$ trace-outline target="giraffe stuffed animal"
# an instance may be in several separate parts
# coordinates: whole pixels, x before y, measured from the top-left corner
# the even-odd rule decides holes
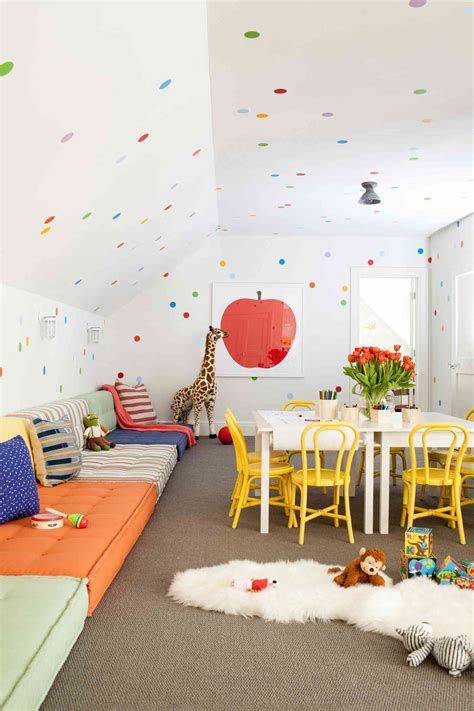
[[[215,352],[217,341],[228,336],[226,331],[210,326],[207,336],[203,361],[198,376],[192,385],[181,388],[175,393],[172,406],[174,423],[186,423],[192,408],[194,408],[194,431],[196,439],[199,439],[200,431],[200,423],[202,407],[206,409],[209,425],[209,438],[216,438],[214,422],[214,410],[217,388],[215,376]]]

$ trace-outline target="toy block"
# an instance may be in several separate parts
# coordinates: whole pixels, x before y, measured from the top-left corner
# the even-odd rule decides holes
[[[426,557],[418,557],[408,556],[405,551],[401,551],[401,575],[402,579],[421,576],[425,576],[433,578],[435,576],[437,568],[437,561],[434,556]]]
[[[474,590],[474,577],[460,577],[455,580],[455,585],[463,589],[467,589]]]
[[[440,584],[449,584],[455,582],[459,578],[467,578],[466,568],[464,567],[453,558],[448,555],[438,567],[436,578]]]
[[[460,560],[462,561],[459,561],[460,565],[464,567],[468,576],[474,578],[474,561]]]
[[[430,558],[432,555],[432,529],[426,528],[411,527],[406,530],[405,535],[405,546],[404,551],[407,556],[419,558],[423,557]]]

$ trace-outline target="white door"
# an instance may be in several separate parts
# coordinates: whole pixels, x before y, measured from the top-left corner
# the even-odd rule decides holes
[[[469,271],[462,274],[454,275],[451,293],[452,297],[452,337],[451,360],[446,366],[451,369],[451,414],[462,418],[474,405],[474,271]]]
[[[404,355],[411,355],[415,361],[417,374],[415,392],[415,403],[426,411],[428,404],[428,332],[426,315],[428,311],[428,289],[427,270],[419,268],[351,268],[351,348],[364,345],[392,349],[395,344],[399,344]]]

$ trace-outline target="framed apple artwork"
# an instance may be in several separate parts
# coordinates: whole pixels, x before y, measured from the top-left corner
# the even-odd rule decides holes
[[[216,372],[217,376],[268,377],[303,377],[302,366],[302,330],[303,288],[301,284],[214,283],[212,294],[212,322],[230,334],[216,352]]]

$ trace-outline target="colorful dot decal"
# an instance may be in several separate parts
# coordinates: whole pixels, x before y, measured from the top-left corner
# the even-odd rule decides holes
[[[326,117],[331,117],[335,115],[331,112],[325,112],[321,114],[323,115],[321,116]]]
[[[149,133],[144,133],[138,138],[138,142],[143,142],[149,137]]]
[[[144,270],[144,266],[140,267],[137,271],[140,272]]]
[[[431,124],[433,121],[433,119],[431,118],[423,118],[421,122],[425,124]]]
[[[19,352],[22,352],[22,344],[20,341],[18,344],[18,348]]]
[[[124,373],[120,371],[117,374],[117,378],[122,379],[124,378]]]
[[[287,393],[287,399],[292,400],[294,398],[294,394],[292,393]]]
[[[230,273],[229,276],[230,279],[233,280],[235,279],[236,275],[234,273]]]
[[[341,139],[336,142],[339,144],[347,144],[348,142],[349,141],[345,139]]]
[[[52,222],[55,218],[54,214],[53,216],[48,217],[44,222],[44,224],[48,224]]]
[[[311,289],[315,288],[316,285],[315,282],[311,282],[310,281],[309,286]]]
[[[41,230],[40,234],[43,235],[47,233],[51,230],[51,227],[47,227],[42,230]]]
[[[419,95],[426,94],[427,92],[427,90],[425,89],[417,89],[412,93]]]
[[[117,249],[123,247],[125,243],[124,242],[122,242],[118,244],[117,245],[116,247]]]
[[[164,211],[165,211],[169,210],[172,206],[172,204],[168,204],[164,209]]]
[[[176,183],[172,185],[170,189],[171,189],[171,190],[176,188],[178,185],[178,183]]]
[[[43,366],[42,371],[43,375],[47,374],[46,373],[46,366]]]
[[[188,319],[190,316],[189,312],[184,312],[183,314],[183,318]]]
[[[226,266],[226,262],[225,260],[221,260],[219,263],[220,268],[221,267],[225,267]]]
[[[279,260],[279,264],[282,265],[286,264],[285,263],[285,259],[281,258]]]
[[[66,326],[68,322],[68,318],[66,315],[64,318],[64,323]]]
[[[432,257],[428,257],[427,261],[431,264],[432,262]],[[442,286],[442,283],[441,284]]]
[[[74,133],[72,132],[68,132],[70,133],[65,134],[60,140],[61,143],[65,143],[69,141],[74,135]]]
[[[81,219],[84,220],[89,218],[92,214],[92,212],[88,212],[84,214]]]
[[[140,342],[141,338],[139,335],[135,335],[133,339],[136,342]]]
[[[264,113],[260,113],[255,116],[258,118],[263,119],[268,117],[268,114]]]
[[[26,336],[25,343],[27,347],[30,345],[30,340],[28,336]]]
[[[326,258],[330,258],[331,256],[331,252],[327,251],[324,254],[324,255]]]
[[[349,288],[347,285],[343,285],[342,287],[342,291],[345,292],[346,292],[350,289]]]
[[[118,280],[114,280],[111,284],[112,286],[118,283]]]
[[[379,171],[370,171],[370,175],[378,175],[379,173]]]
[[[280,174],[275,173],[271,174],[271,177],[279,177],[279,175]]]
[[[0,65],[0,76],[5,76],[9,74],[13,69],[14,65],[14,63],[10,61],[7,61],[1,64]]]
[[[243,108],[237,110],[238,113],[243,114],[249,113],[249,109]]]
[[[136,379],[136,384],[139,385],[141,384],[143,380],[142,376],[137,376]]]
[[[299,172],[295,174],[297,175],[296,176],[300,177],[305,176],[305,173],[303,172]]]
[[[423,7],[427,2],[427,0],[410,0],[409,5],[410,7],[415,8]]]
[[[336,386],[335,391],[339,393],[340,392],[342,391],[342,387],[340,386]]]
[[[121,215],[123,213],[119,212],[117,213],[115,213],[112,218],[113,220],[118,219]]]
[[[347,302],[345,299],[342,299],[340,302],[341,305],[344,306],[348,303]]]
[[[262,147],[266,147],[270,144],[266,143],[259,143],[258,146]]]
[[[164,272],[162,276],[165,278],[169,276],[169,272]]]
[[[251,39],[259,38],[260,34],[258,31],[252,30],[253,31],[248,31],[244,33],[244,37]]]
[[[367,262],[368,265],[371,266],[375,263],[374,262],[372,259],[369,259]]]
[[[149,218],[145,218],[141,220],[140,223],[140,224],[144,224],[149,221]]]
[[[279,88],[274,90],[274,93],[279,94],[283,94],[287,93],[287,90],[283,88]]]
[[[82,279],[79,279],[75,281],[74,284],[75,285],[79,285],[82,281]]]
[[[192,212],[189,216],[190,218],[196,215],[197,214],[196,212]]]
[[[194,157],[198,155],[201,151],[201,149],[199,149],[195,150],[192,154],[192,157]]]
[[[410,157],[409,160],[411,161],[415,161],[419,159],[418,157],[414,156],[412,157]]]
[[[424,249],[422,248],[418,248],[417,251],[417,253],[421,255],[422,254],[424,253]]]
[[[253,381],[257,381],[258,379],[258,377],[256,376],[251,376],[251,380]]]
[[[117,157],[116,163],[118,164],[124,161],[127,157],[126,155],[123,155],[118,158]]]
[[[169,304],[169,305],[171,308],[175,308],[177,304],[176,303],[175,301],[171,301]]]
[[[167,79],[160,84],[159,88],[160,90],[164,90],[166,88],[170,85],[172,81],[171,79]]]
[[[200,294],[196,291],[193,291],[192,293],[192,297],[197,298],[199,295]]]

